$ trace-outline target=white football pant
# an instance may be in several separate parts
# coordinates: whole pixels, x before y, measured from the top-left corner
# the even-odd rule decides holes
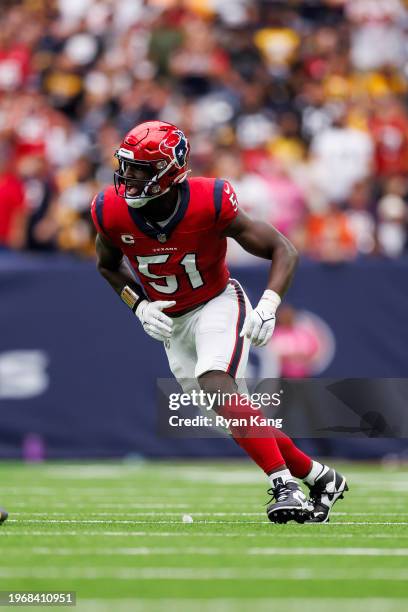
[[[171,371],[182,387],[185,393],[198,388],[197,378],[206,372],[213,370],[228,372],[235,380],[244,378],[247,364],[250,345],[250,340],[239,336],[246,317],[252,310],[249,300],[241,286],[236,280],[230,279],[226,288],[222,293],[205,304],[182,316],[173,318],[173,328],[172,337],[164,343]]]

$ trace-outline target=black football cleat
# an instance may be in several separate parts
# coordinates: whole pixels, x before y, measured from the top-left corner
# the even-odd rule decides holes
[[[270,521],[274,523],[285,524],[289,521],[295,521],[298,523],[304,523],[310,517],[310,513],[314,508],[308,501],[300,486],[294,481],[288,481],[285,483],[280,483],[274,488],[269,489],[268,493],[272,495],[276,502],[268,504],[267,511],[267,515]]]
[[[345,477],[340,474],[330,467],[322,476],[318,476],[313,486],[308,485],[310,489],[310,496],[309,501],[313,506],[310,518],[305,522],[310,523],[325,523],[329,522],[329,515],[332,508],[338,499],[343,499],[345,491],[348,491],[348,486]]]
[[[8,517],[8,513],[5,509],[1,508],[0,509],[0,525],[5,522]]]

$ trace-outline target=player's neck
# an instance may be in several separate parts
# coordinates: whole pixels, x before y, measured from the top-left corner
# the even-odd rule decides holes
[[[153,200],[142,207],[141,211],[146,219],[149,219],[153,221],[163,221],[169,218],[173,214],[178,202],[179,191],[177,186],[173,186],[169,192]]]

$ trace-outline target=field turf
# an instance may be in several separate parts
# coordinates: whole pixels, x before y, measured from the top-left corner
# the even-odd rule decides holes
[[[78,604],[74,610],[170,612],[313,611],[345,611],[392,612],[408,610],[408,468],[355,465],[339,465],[348,477],[350,490],[345,500],[337,504],[330,525],[271,525],[265,516],[266,480],[257,469],[246,463],[141,463],[60,464],[25,465],[4,463],[0,465],[0,502],[9,510],[10,518],[0,529],[0,590],[76,591]],[[182,514],[191,514],[194,524],[182,523]]]

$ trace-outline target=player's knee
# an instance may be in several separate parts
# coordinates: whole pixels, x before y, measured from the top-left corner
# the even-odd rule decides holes
[[[230,375],[223,371],[213,370],[205,373],[198,377],[198,381],[201,389],[206,393],[212,394],[221,393],[235,393],[237,389],[235,381]]]

